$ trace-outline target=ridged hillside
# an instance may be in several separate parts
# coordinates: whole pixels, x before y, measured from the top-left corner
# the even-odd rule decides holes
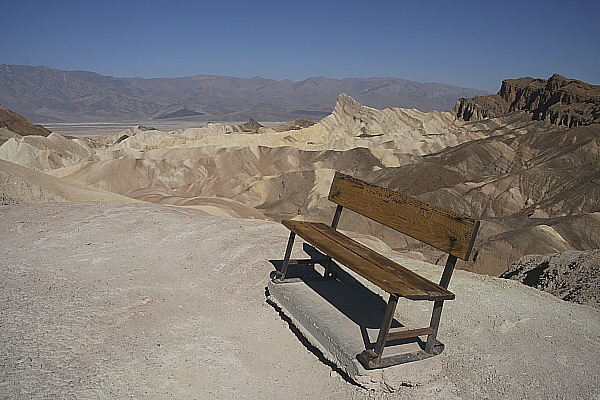
[[[0,145],[10,138],[30,135],[47,136],[51,134],[52,132],[41,125],[33,124],[22,116],[8,109],[0,108]]]
[[[460,98],[452,112],[458,117],[466,121],[471,121],[500,116],[509,112],[521,110],[526,112],[535,120],[545,120],[558,125],[564,125],[570,127],[600,123],[600,86],[591,85],[574,79],[568,79],[558,74],[555,74],[547,80],[530,78],[511,79],[503,81],[501,88],[497,95],[483,96],[472,98]]]
[[[481,232],[475,248],[473,260],[458,267],[497,276],[523,255],[553,253],[566,250],[586,250],[600,247],[600,125],[569,127],[536,120],[526,111],[515,111],[499,117],[469,122],[457,120],[449,113],[393,108],[379,110],[362,105],[348,95],[340,95],[332,113],[317,124],[304,127],[288,124],[290,130],[263,127],[255,121],[235,127],[213,123],[197,128],[167,132],[140,127],[87,139],[67,139],[55,134],[45,137],[34,136],[9,139],[0,149],[0,158],[49,173],[73,184],[87,185],[139,200],[211,210],[219,214],[273,219],[300,218],[329,221],[335,208],[326,198],[334,171],[341,171],[483,220]],[[437,263],[440,254],[366,220],[351,215],[339,224],[344,229],[376,236],[392,247]]]

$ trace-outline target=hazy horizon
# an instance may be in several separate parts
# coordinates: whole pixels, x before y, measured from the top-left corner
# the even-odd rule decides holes
[[[2,63],[0,65],[4,65],[34,67],[52,68],[52,69],[70,72],[89,72],[108,77],[128,79],[142,79],[146,80],[159,79],[170,79],[185,78],[199,76],[205,76],[224,77],[240,79],[249,79],[260,78],[279,82],[284,81],[290,81],[294,83],[300,83],[311,79],[320,78],[331,79],[339,81],[347,79],[363,79],[382,78],[403,79],[409,81],[427,84],[429,83],[436,84],[445,84],[462,88],[481,90],[486,90],[481,88],[469,87],[465,87],[445,82],[435,82],[433,81],[423,82],[395,76],[354,76],[338,77],[336,78],[322,75],[316,76],[310,76],[300,80],[294,80],[287,78],[276,79],[258,75],[251,77],[226,75],[220,74],[210,74],[201,72],[189,75],[169,76],[154,76],[150,77],[117,75],[100,73],[100,72],[92,70],[78,69],[65,69],[50,65],[14,64]],[[498,81],[498,89],[492,92],[488,91],[490,94],[495,93],[500,89],[501,81]],[[533,78],[547,79],[548,77],[537,76]],[[508,79],[512,78],[504,78]],[[579,78],[571,78],[575,79]]]
[[[448,2],[440,1],[408,2],[380,0],[368,3],[346,0],[292,2],[267,0],[251,2],[232,0],[218,2],[184,1],[175,4],[165,1],[48,2],[34,1],[4,2],[0,63],[51,66],[58,69],[92,71],[102,75],[125,77],[181,77],[201,74],[250,78],[257,76],[277,80],[289,79],[296,82],[320,76],[336,79],[355,77],[395,77],[420,82],[433,82],[497,92],[502,80],[527,76],[546,79],[556,73],[593,84],[600,85],[600,23],[600,2],[588,0],[565,3],[558,1]]]

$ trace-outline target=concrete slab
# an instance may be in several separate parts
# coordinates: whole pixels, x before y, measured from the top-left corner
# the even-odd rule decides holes
[[[308,340],[313,345],[323,352],[324,356],[348,374],[352,380],[368,388],[378,381],[382,374],[381,370],[366,370],[355,357],[365,349],[374,348],[386,302],[378,296],[367,297],[359,291],[355,291],[338,280],[315,280],[310,278],[288,283],[277,283],[269,282],[268,287],[270,301],[278,306]],[[418,341],[411,339],[391,348],[386,348],[385,355],[417,351],[421,348]],[[392,328],[400,328],[403,326],[395,319]]]

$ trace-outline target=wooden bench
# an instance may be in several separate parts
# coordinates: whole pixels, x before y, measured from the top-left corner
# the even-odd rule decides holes
[[[444,348],[436,339],[444,300],[453,300],[456,296],[447,289],[458,257],[468,261],[480,222],[471,218],[360,180],[340,173],[335,173],[328,199],[338,205],[331,225],[303,221],[285,220],[281,223],[291,231],[281,270],[274,272],[271,276],[274,283],[286,283],[286,274],[291,263],[321,263],[325,266],[324,278],[335,278],[331,260],[335,260],[389,293],[389,298],[374,350],[368,348],[356,356],[366,369],[379,368],[422,359],[439,354]],[[337,226],[344,207],[448,253],[447,261],[439,284],[432,282],[339,232]],[[428,327],[401,331],[390,331],[399,296],[414,300],[426,300],[434,302],[431,320]],[[392,341],[418,337],[427,336],[425,348],[412,353],[383,357],[384,348]],[[328,256],[326,260],[289,260],[296,234]]]

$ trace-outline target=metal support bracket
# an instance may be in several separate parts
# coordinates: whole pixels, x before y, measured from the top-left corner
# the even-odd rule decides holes
[[[429,327],[402,331],[390,332],[390,328],[392,323],[395,310],[397,306],[398,296],[390,295],[388,303],[378,335],[377,341],[374,350],[367,349],[357,355],[357,359],[361,362],[365,369],[372,369],[383,368],[399,364],[422,360],[442,353],[444,345],[435,339],[436,338],[444,300],[434,302],[431,321]],[[424,350],[388,356],[384,358],[383,353],[387,342],[409,338],[413,338],[427,335],[427,341]]]
[[[385,357],[379,356],[372,350],[365,350],[361,353],[357,355],[357,358],[361,363],[365,369],[373,369],[384,368],[395,365],[426,359],[441,354],[445,346],[441,342],[436,342],[432,352],[428,353],[422,350],[414,352]]]

